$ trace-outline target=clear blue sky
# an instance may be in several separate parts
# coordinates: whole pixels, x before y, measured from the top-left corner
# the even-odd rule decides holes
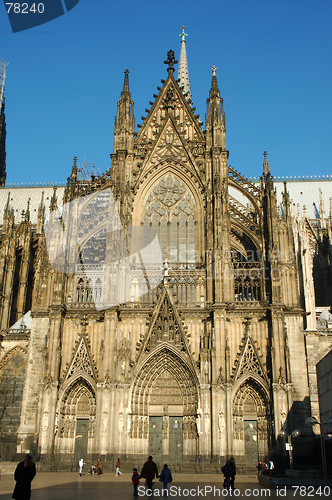
[[[110,154],[113,148],[113,128],[117,102],[122,88],[125,68],[130,70],[130,89],[135,105],[136,123],[140,123],[161,79],[167,77],[166,66],[162,63],[171,47],[179,58],[181,25],[185,24],[188,35],[186,47],[194,106],[204,121],[206,100],[211,82],[211,67],[216,64],[219,88],[224,99],[227,133],[226,139],[230,165],[248,177],[262,175],[263,150],[268,150],[272,175],[332,175],[331,149],[332,119],[332,66],[331,62],[332,36],[332,0],[239,0],[143,1],[80,0],[79,4],[67,14],[45,25],[23,32],[12,34],[4,5],[0,3],[0,56],[8,62],[6,85],[7,147],[7,183],[63,182],[70,173],[74,155],[81,161],[93,162],[103,172],[110,168]]]

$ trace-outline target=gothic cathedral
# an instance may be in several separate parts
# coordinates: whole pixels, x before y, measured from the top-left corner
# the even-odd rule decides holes
[[[248,466],[273,455],[285,455],[281,434],[302,431],[294,452],[310,454],[313,432],[303,424],[307,416],[319,416],[315,364],[332,348],[332,298],[331,249],[332,208],[325,214],[332,181],[294,181],[284,185],[272,177],[265,152],[262,176],[256,181],[249,180],[228,165],[225,118],[215,66],[206,107],[205,131],[192,103],[183,30],[178,75],[176,80],[174,51],[168,51],[166,63],[167,75],[137,133],[127,69],[115,119],[112,167],[104,174],[82,179],[75,159],[66,187],[0,187],[0,200],[3,204],[0,247],[1,350],[0,355],[0,411],[1,453],[6,461],[28,450],[45,463],[74,464],[81,456],[86,460],[121,456],[125,461],[142,460],[152,453],[157,463],[178,464],[203,460],[216,461],[234,455],[238,463]],[[316,201],[314,214],[297,205],[297,185]]]

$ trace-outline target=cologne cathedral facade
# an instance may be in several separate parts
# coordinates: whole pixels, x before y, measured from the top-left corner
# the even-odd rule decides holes
[[[202,460],[213,462],[234,455],[238,463],[250,466],[274,454],[286,455],[283,437],[298,429],[302,433],[295,444],[295,454],[310,453],[314,433],[303,424],[306,418],[319,415],[315,365],[332,347],[332,293],[331,254],[332,230],[331,179],[292,179],[286,184],[272,177],[265,152],[261,178],[251,182],[228,164],[225,117],[215,66],[206,104],[205,130],[192,102],[183,32],[177,79],[173,50],[167,53],[165,77],[137,133],[127,69],[115,119],[112,167],[104,175],[81,176],[76,157],[66,187],[7,187],[0,187],[1,218],[0,249],[0,318],[1,326],[0,375],[0,413],[1,453],[6,461],[28,450],[45,463],[75,464],[80,457],[90,461],[99,456],[108,461],[119,456],[132,462],[153,455],[157,463],[178,464]],[[1,158],[6,159],[3,138]],[[5,133],[3,112],[1,129]]]

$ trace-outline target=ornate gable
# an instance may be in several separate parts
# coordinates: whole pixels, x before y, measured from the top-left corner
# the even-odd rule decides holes
[[[169,158],[175,158],[182,162],[186,162],[188,159],[188,155],[171,118],[169,117],[161,134],[150,156],[150,162],[152,165],[159,162]]]
[[[236,362],[237,364],[234,375],[234,380],[238,379],[244,375],[249,374],[254,374],[258,376],[267,382],[266,374],[262,364],[261,359],[249,334],[247,334],[242,350]]]
[[[140,175],[137,181],[137,186],[142,178],[147,175],[149,171],[158,165],[163,165],[171,163],[182,169],[185,164],[185,169],[200,180],[200,176],[193,157],[189,149],[184,143],[182,135],[180,134],[173,118],[169,117],[164,124],[159,136],[151,150],[147,155]]]
[[[168,291],[167,286],[169,285],[165,284],[149,326],[148,332],[142,342],[137,345],[139,352],[139,358],[151,352],[162,344],[164,343],[174,347],[180,352],[185,353],[189,356],[189,348],[185,333],[182,326],[182,322],[178,314]]]
[[[197,117],[194,113],[195,109],[190,106],[174,78],[171,73],[160,91],[141,127],[135,141],[137,143],[156,140],[163,126],[164,121],[169,115],[174,118],[178,130],[185,140],[196,141],[206,141]]]
[[[78,343],[76,351],[74,355],[71,363],[69,366],[67,373],[65,377],[65,381],[79,374],[83,375],[87,375],[95,380],[97,379],[95,365],[92,358],[87,340],[85,336],[82,336]]]

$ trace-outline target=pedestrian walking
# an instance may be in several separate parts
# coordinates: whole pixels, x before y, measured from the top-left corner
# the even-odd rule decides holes
[[[141,478],[137,471],[137,468],[133,468],[132,483],[133,483],[134,491],[133,496],[137,497],[138,495],[138,489],[139,481]]]
[[[147,492],[147,496],[152,496],[152,482],[156,475],[157,479],[158,477],[158,470],[157,466],[153,460],[153,458],[150,454],[147,461],[145,462],[141,471],[141,477],[146,479]]]
[[[85,463],[83,459],[84,458],[81,458],[78,463],[79,469],[79,476],[82,476],[82,473]]]
[[[269,467],[269,474],[271,477],[274,473],[274,462],[271,460],[269,460],[268,469]]]
[[[24,460],[18,464],[15,471],[14,476],[16,483],[13,493],[12,498],[19,500],[30,500],[31,494],[31,483],[34,478],[36,474],[36,469],[35,465],[32,461],[31,455],[27,454]]]
[[[97,464],[97,475],[101,475],[103,474],[102,463],[101,459],[99,458],[98,457]]]
[[[114,475],[119,476],[117,475],[122,475],[121,471],[120,470],[120,460],[118,457],[116,464],[116,474]]]
[[[172,476],[171,472],[168,468],[167,464],[164,464],[164,467],[159,477],[159,481],[163,483],[164,496],[168,496],[168,488],[167,484],[172,482]]]
[[[229,470],[230,488],[234,489],[234,484],[236,472],[236,467],[235,462],[233,457],[231,457],[229,463]]]

